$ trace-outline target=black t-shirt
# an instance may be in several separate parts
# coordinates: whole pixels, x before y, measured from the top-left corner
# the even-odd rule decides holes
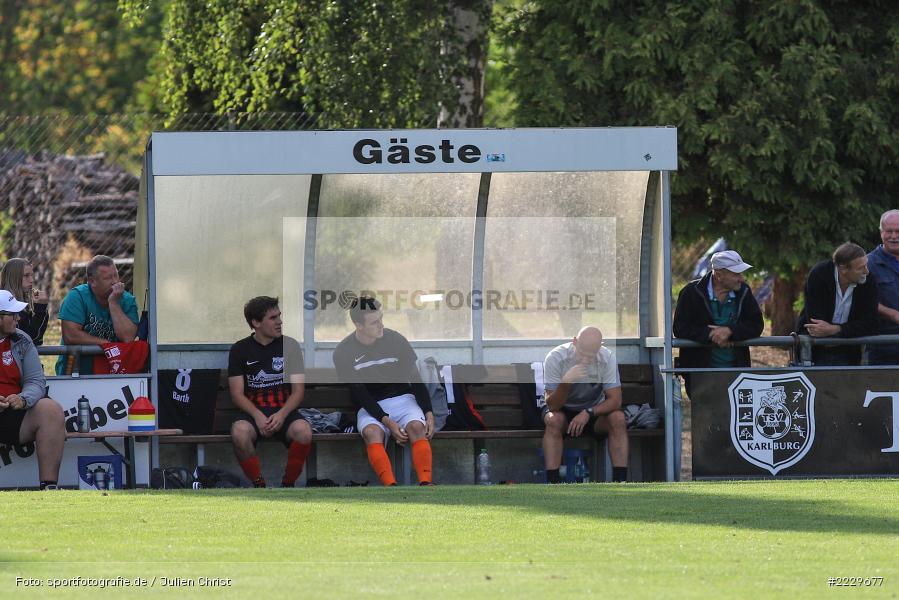
[[[304,364],[302,351],[297,341],[292,338],[283,336],[274,340],[269,345],[262,345],[251,335],[231,345],[228,372],[229,377],[242,376],[244,380],[244,394],[258,407],[282,407],[290,394],[291,388],[289,381],[284,378],[285,371],[289,375],[304,373]]]
[[[344,338],[334,351],[333,360],[340,381],[351,385],[355,402],[367,410],[374,418],[379,419],[386,413],[376,404],[380,400],[413,392],[424,413],[431,410],[430,399],[417,371],[416,364],[417,356],[406,338],[394,330],[385,328],[383,336],[370,345],[363,345],[353,333]]]

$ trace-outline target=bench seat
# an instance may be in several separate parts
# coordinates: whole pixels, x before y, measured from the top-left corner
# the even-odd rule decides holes
[[[543,435],[543,429],[525,429],[514,365],[490,365],[485,368],[477,367],[480,379],[469,387],[470,399],[490,429],[473,431],[438,431],[433,440],[472,440],[475,455],[487,440],[520,439],[540,439]],[[351,399],[348,387],[339,383],[334,369],[307,369],[307,384],[303,407],[317,409],[326,412],[336,410],[353,413],[357,410]],[[237,412],[229,397],[226,374],[223,374],[217,399],[213,429],[214,433],[202,435],[190,434],[166,437],[159,440],[160,445],[186,444],[197,445],[197,464],[203,464],[206,444],[230,443],[229,427]],[[632,444],[631,455],[639,444],[639,461],[644,480],[664,480],[664,428],[654,429],[628,429],[629,438],[639,443]],[[653,404],[653,371],[651,365],[620,365],[623,403],[628,404]],[[353,442],[361,445],[359,433],[313,433],[313,451],[307,459],[307,477],[316,477],[316,443]],[[393,452],[398,481],[402,483],[410,482],[409,453],[402,447],[393,443]],[[600,439],[594,450],[594,469],[600,466],[603,473],[608,473],[609,468],[604,439]]]

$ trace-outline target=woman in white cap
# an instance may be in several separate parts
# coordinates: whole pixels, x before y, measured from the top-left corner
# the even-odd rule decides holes
[[[43,344],[43,337],[48,323],[47,294],[34,288],[34,273],[31,264],[23,258],[10,258],[0,272],[0,289],[8,290],[19,300],[24,302],[28,305],[20,314],[18,328],[30,336],[36,347]]]
[[[45,397],[46,382],[36,348],[29,337],[16,327],[20,313],[27,307],[26,303],[17,300],[12,293],[6,290],[0,290],[0,444],[21,445],[36,442],[40,485],[41,489],[56,488],[60,464],[66,435],[62,408],[52,399]]]

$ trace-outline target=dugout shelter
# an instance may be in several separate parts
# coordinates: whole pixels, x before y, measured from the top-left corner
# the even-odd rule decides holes
[[[226,368],[229,345],[248,334],[241,307],[253,295],[280,296],[286,333],[302,342],[307,367],[330,367],[332,350],[351,329],[345,306],[357,294],[373,291],[384,304],[385,324],[408,337],[419,356],[433,355],[440,364],[503,364],[541,361],[550,348],[571,338],[582,325],[599,325],[620,363],[671,366],[671,337],[669,176],[677,167],[677,129],[668,127],[481,130],[412,130],[153,132],[145,156],[135,264],[135,296],[148,299],[152,372],[152,398],[157,407],[158,370]],[[666,406],[666,478],[673,481],[675,442],[671,424],[670,375],[658,375],[657,406]]]

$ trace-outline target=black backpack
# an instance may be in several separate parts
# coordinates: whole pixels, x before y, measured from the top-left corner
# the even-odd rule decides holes
[[[247,488],[252,487],[250,483],[243,478],[225,469],[208,466],[197,466],[194,472],[194,477],[199,488]]]
[[[452,367],[453,375],[453,383],[452,387],[454,402],[448,405],[449,411],[444,429],[449,431],[454,430],[472,431],[477,430],[487,430],[488,428],[483,418],[475,408],[472,402],[468,382],[475,381],[485,378],[487,371],[483,366],[457,365]]]
[[[443,429],[449,431],[457,430],[466,431],[487,430],[488,428],[483,418],[473,405],[470,394],[468,390],[468,384],[454,384],[454,394],[456,399],[455,403],[449,405],[450,411]]]
[[[154,489],[188,489],[192,487],[194,479],[186,468],[182,467],[164,467],[152,469],[150,476],[150,487]]]

